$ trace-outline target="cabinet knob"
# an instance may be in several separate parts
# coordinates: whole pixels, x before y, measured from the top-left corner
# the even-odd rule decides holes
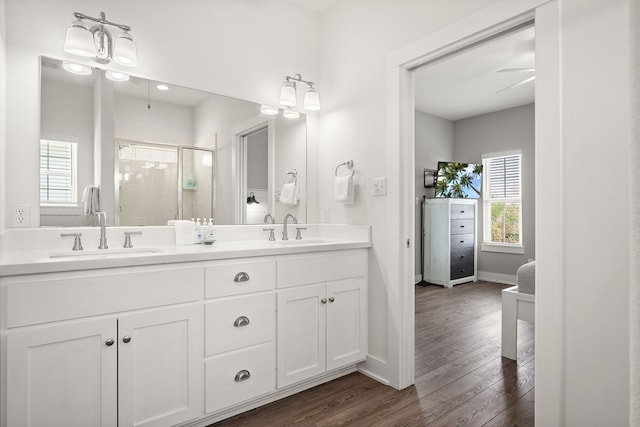
[[[460,243],[463,244],[464,242],[464,240],[461,240]]]
[[[133,339],[130,336],[126,335],[122,338],[122,340],[124,343],[128,343]]]
[[[110,338],[105,341],[106,346],[112,346],[115,342],[116,341],[112,338]]]
[[[335,298],[334,297],[330,297],[329,300],[329,302],[334,302],[335,300]]]
[[[245,282],[250,280],[250,276],[245,272],[240,272],[236,274],[234,278],[234,282],[238,282],[237,283],[241,282]]]
[[[323,298],[322,300],[321,298],[321,303],[324,304],[328,303],[327,302],[327,300]]]
[[[463,225],[461,225],[460,228],[465,228],[465,226]]]
[[[244,316],[239,316],[234,322],[234,327],[241,327],[246,326],[250,324],[250,321],[248,317]]]
[[[234,379],[237,383],[238,382],[244,381],[250,379],[251,375],[249,371],[247,370],[241,370],[235,375]]]

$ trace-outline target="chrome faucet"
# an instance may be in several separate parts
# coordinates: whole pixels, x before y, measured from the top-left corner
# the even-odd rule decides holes
[[[295,216],[293,214],[289,213],[284,217],[283,223],[283,227],[282,240],[289,240],[288,237],[287,224],[288,226],[288,220],[291,219],[293,223],[297,224],[297,220]]]
[[[275,224],[276,222],[274,217],[269,213],[267,213],[264,218],[263,221],[265,224],[272,223],[270,224]]]
[[[98,220],[98,225],[100,228],[100,238],[99,245],[98,249],[108,249],[106,234],[106,212],[98,212],[96,213]]]

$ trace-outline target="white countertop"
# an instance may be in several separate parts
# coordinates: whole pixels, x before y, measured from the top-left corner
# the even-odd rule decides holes
[[[155,243],[151,245],[142,241],[131,249],[124,249],[120,246],[104,250],[88,249],[82,251],[72,252],[68,246],[52,248],[30,247],[4,248],[0,260],[0,276],[4,276],[95,269],[177,263],[278,255],[299,254],[371,247],[370,227],[366,226],[364,233],[361,226],[353,226],[359,228],[354,232],[345,232],[349,226],[344,226],[340,229],[326,231],[319,225],[316,233],[301,240],[278,241],[269,241],[265,238],[258,240],[221,240],[209,245],[199,244],[180,246],[170,243]],[[339,239],[336,234],[344,236]]]

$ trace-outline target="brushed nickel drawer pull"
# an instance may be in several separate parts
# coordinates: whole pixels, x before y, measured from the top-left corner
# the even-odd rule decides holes
[[[113,338],[110,338],[105,341],[106,346],[112,346],[115,342]]]
[[[124,343],[128,343],[130,342],[132,338],[129,336],[127,335],[123,337],[122,340]]]
[[[250,276],[245,272],[240,272],[236,274],[234,278],[234,282],[238,282],[237,283],[241,282],[245,282],[250,280]]]
[[[323,298],[323,300],[322,298],[320,302],[323,304],[326,304],[327,302],[327,300]]]
[[[250,379],[251,375],[249,371],[247,370],[241,370],[235,375],[234,380],[237,382],[241,382]]]
[[[334,297],[330,297],[329,300],[329,302],[334,302],[335,300],[335,298]]]
[[[234,327],[241,327],[246,326],[250,324],[250,321],[248,317],[244,316],[239,316],[234,322]]]

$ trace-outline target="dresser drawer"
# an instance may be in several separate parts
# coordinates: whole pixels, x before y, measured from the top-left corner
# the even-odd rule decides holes
[[[452,203],[450,209],[451,219],[475,219],[475,210],[474,205],[468,204]]]
[[[468,262],[469,259],[473,260],[474,256],[474,251],[473,247],[468,248],[458,249],[454,251],[451,251],[450,258],[450,263],[453,267],[454,264],[462,264]]]
[[[206,412],[209,413],[247,400],[275,390],[275,344],[271,342],[260,345],[228,353],[208,359],[205,363],[206,377]]]
[[[474,248],[474,233],[468,234],[460,234],[452,235],[450,239],[451,245],[451,252],[455,251],[459,249],[468,248]]]
[[[205,304],[205,343],[206,355],[213,355],[265,342],[275,340],[275,293],[221,299]]]
[[[367,251],[345,251],[333,252],[325,254],[316,254],[304,256],[291,256],[278,260],[277,281],[277,287],[279,288],[341,280],[350,278],[367,276]]]
[[[475,223],[475,219],[455,219],[451,221],[451,235],[458,234],[466,234],[474,232]]]
[[[450,269],[450,280],[453,280],[474,275],[474,261],[473,256],[466,256],[463,258],[458,257],[454,259],[454,253],[452,253],[452,257]]]
[[[201,300],[203,289],[203,268],[198,267],[153,266],[95,270],[39,275],[19,276],[3,279],[2,283],[6,286],[6,317],[7,327],[14,327],[142,309]]]
[[[243,261],[223,262],[207,265],[205,268],[205,298],[210,298],[243,294],[248,293],[275,289],[276,265],[274,260],[241,260]]]

